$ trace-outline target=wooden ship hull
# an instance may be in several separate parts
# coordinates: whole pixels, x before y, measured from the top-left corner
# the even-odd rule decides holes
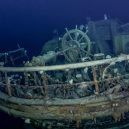
[[[10,97],[7,95],[1,92],[0,95],[0,110],[1,110],[7,113],[16,117],[25,118],[23,119],[42,120],[68,120],[75,120],[80,121],[86,119],[96,120],[97,118],[101,117],[112,116],[115,120],[116,121],[120,121],[123,116],[124,119],[124,113],[129,111],[129,94],[128,92],[120,93],[116,95],[110,95],[110,97],[111,98],[102,96],[96,97],[97,96],[92,96],[88,98],[79,99],[73,100],[68,99],[70,100],[56,99],[52,100],[32,99],[30,100],[26,99],[22,99],[14,97]]]
[[[72,70],[73,69],[87,67],[89,66],[94,68],[94,66],[104,65],[108,66],[114,63],[126,61],[129,59],[129,55],[122,55],[120,56],[115,58],[92,61],[81,63],[54,66],[34,67],[0,67],[0,71],[4,73],[6,82],[5,82],[4,86],[6,90],[6,92],[5,93],[1,91],[0,92],[0,110],[1,110],[11,115],[25,119],[28,119],[33,121],[54,120],[68,120],[75,121],[79,122],[83,120],[93,120],[95,123],[97,118],[102,118],[110,116],[113,117],[116,122],[119,121],[124,118],[124,114],[129,111],[129,94],[128,85],[126,89],[122,90],[121,89],[122,85],[119,83],[111,87],[104,91],[105,92],[100,91],[99,83],[102,81],[104,82],[104,86],[106,86],[106,81],[111,82],[109,81],[116,80],[122,80],[128,84],[128,79],[129,75],[128,74],[122,75],[117,76],[113,78],[108,78],[100,81],[100,82],[96,80],[96,73],[93,72],[93,81],[89,82],[81,82],[76,84],[79,86],[87,86],[87,84],[94,84],[96,93],[95,91],[91,96],[76,98],[65,98],[53,97],[49,97],[49,91],[47,90],[52,90],[54,89],[50,89],[55,86],[55,84],[51,85],[47,85],[43,83],[45,85],[40,87],[40,88],[45,86],[45,92],[44,96],[32,97],[28,96],[20,97],[13,95],[12,90],[14,93],[13,87],[9,82],[7,78],[8,73],[28,72],[26,73],[31,72],[44,71],[46,72],[54,70],[55,71],[68,69]],[[68,86],[75,86],[75,84],[71,84]],[[105,73],[105,69],[103,73],[104,75]],[[59,85],[63,85],[65,84],[61,84]],[[16,87],[18,86],[17,84]]]
[[[115,41],[111,46],[116,46],[116,38],[114,33],[108,32],[106,28],[105,34],[101,27],[95,30],[95,26],[100,25],[97,23],[93,23],[89,24],[89,35],[90,35],[92,39],[96,40],[96,44],[92,40],[92,43],[87,35],[87,27],[82,29],[86,29],[86,33],[76,27],[76,28],[69,31],[66,27],[66,32],[62,39],[54,40],[49,42],[43,50],[40,56],[32,58],[31,62],[27,61],[23,67],[6,67],[10,64],[0,66],[0,110],[5,112],[16,117],[20,117],[29,123],[40,123],[43,127],[43,121],[47,121],[51,122],[52,120],[63,121],[75,121],[78,128],[81,121],[86,120],[86,121],[91,120],[96,123],[98,119],[104,119],[108,117],[114,118],[111,120],[117,122],[125,118],[125,114],[129,111],[129,55],[125,54],[118,55],[121,53],[125,53],[119,42],[119,49],[111,48],[114,50],[108,51],[107,46],[112,44],[107,44],[107,41]],[[104,24],[109,28],[114,32],[118,28],[110,28],[114,25],[114,21],[105,20],[99,24]],[[96,35],[98,30],[100,32],[101,28],[103,33]],[[90,29],[92,29],[92,24],[94,29],[94,33]],[[53,41],[56,44],[54,44],[56,48],[53,47]],[[97,53],[99,48],[101,53]],[[113,57],[109,55],[109,53],[112,53]],[[114,36],[113,40],[109,39]],[[95,34],[93,37],[90,34]],[[106,43],[103,46],[102,43]],[[5,58],[6,61],[9,58]],[[12,61],[12,58],[9,59]]]

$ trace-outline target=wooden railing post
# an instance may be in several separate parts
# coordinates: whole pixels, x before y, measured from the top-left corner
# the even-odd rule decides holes
[[[26,86],[30,85],[29,84],[29,80],[28,77],[27,72],[24,72],[25,85]]]
[[[99,93],[99,88],[97,79],[96,68],[97,67],[93,66],[93,79],[95,86],[95,94],[98,95]]]
[[[10,84],[10,81],[8,77],[7,72],[5,72],[5,78],[7,90],[8,95],[11,96],[12,96]]]
[[[44,89],[45,91],[45,97],[48,98],[48,91],[47,78],[45,73],[43,73],[42,76]]]
[[[34,83],[37,87],[38,85],[36,72],[33,72],[34,79]]]

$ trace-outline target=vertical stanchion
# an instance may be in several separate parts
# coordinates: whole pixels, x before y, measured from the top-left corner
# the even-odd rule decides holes
[[[29,81],[28,76],[26,72],[24,72],[25,85],[25,86],[29,86]]]
[[[47,99],[48,97],[48,91],[47,78],[44,72],[42,75],[44,90],[45,96]]]
[[[7,75],[7,72],[5,72],[5,78],[7,90],[8,95],[11,96],[12,96],[10,84],[10,81]]]
[[[37,79],[37,77],[36,72],[33,72],[34,80],[35,85],[38,86]]]
[[[99,88],[97,80],[96,69],[95,65],[94,67],[93,65],[93,78],[95,86],[95,94],[98,95],[99,93]]]

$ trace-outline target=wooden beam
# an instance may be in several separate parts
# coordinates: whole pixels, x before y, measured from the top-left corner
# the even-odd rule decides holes
[[[121,56],[109,59],[107,59],[92,61],[79,63],[69,64],[60,65],[48,66],[44,66],[28,67],[0,67],[0,71],[3,72],[26,72],[41,71],[51,71],[70,69],[85,68],[85,67],[94,66],[105,64],[110,64],[112,62],[116,63],[117,62],[126,61],[124,60],[129,60],[129,55],[121,55]]]

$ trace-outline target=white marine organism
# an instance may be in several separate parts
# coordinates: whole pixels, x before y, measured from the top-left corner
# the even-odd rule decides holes
[[[104,20],[108,20],[107,14],[104,14]]]
[[[88,67],[84,68],[84,73],[87,73],[88,71]]]
[[[116,67],[114,70],[114,73],[117,73],[118,71],[118,69]]]
[[[107,59],[111,59],[111,55],[107,55],[106,58]]]
[[[45,72],[43,71],[39,71],[40,74],[43,74]]]
[[[73,79],[70,79],[69,81],[69,85],[70,83],[72,86],[73,82]]]
[[[30,124],[30,122],[31,124],[30,119],[25,119],[25,123],[28,124]]]
[[[76,74],[76,78],[80,79],[81,77],[82,79],[82,75],[80,74]]]
[[[82,23],[82,26],[81,24],[79,28],[82,32],[85,28],[85,27]]]

